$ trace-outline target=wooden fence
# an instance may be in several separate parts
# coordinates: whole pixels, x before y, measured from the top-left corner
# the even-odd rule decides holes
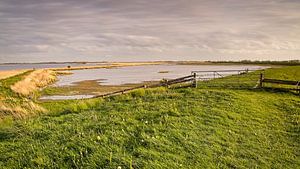
[[[299,92],[300,92],[300,81],[285,80],[273,79],[265,78],[263,73],[261,73],[260,76],[259,83],[259,87],[262,88],[264,87],[264,83],[277,84],[282,85],[286,85],[295,86],[295,88],[289,88],[289,90],[295,90]]]
[[[175,84],[187,82],[192,82],[192,86],[196,87],[196,74],[192,74],[192,75],[182,77],[174,79],[168,80],[164,80],[159,83],[150,85],[144,85],[138,86],[131,88],[126,89],[113,92],[100,95],[97,95],[92,98],[107,97],[122,94],[138,89],[147,88],[152,88],[164,86],[168,87],[169,86]]]
[[[197,80],[210,80],[216,78],[221,78],[227,76],[221,73],[231,73],[231,75],[234,75],[233,72],[237,72],[236,76],[237,75],[247,74],[247,73],[255,71],[256,70],[252,70],[246,69],[244,70],[229,70],[209,71],[192,71],[191,75],[169,80],[163,80],[160,82],[155,84],[147,85],[142,85],[126,89],[113,92],[95,96],[92,98],[106,97],[123,94],[137,89],[161,87],[161,86],[168,87],[168,86],[180,83],[191,82],[191,86],[193,87],[197,87]],[[259,78],[256,88],[262,88],[264,87],[263,83],[271,83],[276,84],[291,85],[296,86],[296,88],[290,90],[296,90],[300,93],[300,81],[283,80],[273,79],[264,78],[264,73],[259,73],[261,74],[253,74],[254,78],[256,79],[255,81],[257,82],[257,78]],[[199,73],[213,73],[211,78],[199,78]]]
[[[229,74],[222,74],[224,73],[228,73],[231,75],[238,74],[242,74],[254,71],[256,70],[243,69],[245,70],[227,70],[207,71],[192,71],[190,75],[174,79],[167,80],[163,80],[160,82],[155,84],[149,85],[142,85],[126,89],[113,92],[99,95],[94,96],[93,98],[106,97],[123,94],[137,89],[148,88],[152,88],[164,86],[164,87],[168,87],[168,86],[180,83],[191,82],[191,86],[193,87],[197,87],[197,81],[200,81],[205,79],[206,78],[200,78],[201,74],[204,73],[213,73],[213,78],[206,79],[207,80],[209,80],[215,78],[219,78],[227,76]],[[257,82],[257,78],[256,76],[256,80]]]

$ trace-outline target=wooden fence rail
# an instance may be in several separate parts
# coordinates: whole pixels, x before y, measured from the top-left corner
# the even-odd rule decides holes
[[[288,85],[295,86],[295,88],[291,88],[288,90],[295,90],[299,92],[300,94],[300,81],[285,80],[275,79],[264,78],[264,76],[261,72],[259,82],[259,87],[261,88],[265,86],[262,84],[267,83],[275,84]]]
[[[295,86],[299,85],[299,81],[284,80],[271,79],[267,79],[265,78],[261,81],[264,83],[272,83],[279,84],[290,85],[294,85]]]
[[[131,88],[126,89],[113,92],[100,95],[97,95],[92,98],[107,97],[122,94],[123,94],[130,91],[143,88],[152,88],[164,86],[167,86],[180,83],[189,82],[189,81],[194,83],[193,87],[194,85],[195,87],[196,77],[195,75],[188,75],[190,76],[186,76],[174,79],[168,80],[163,81],[159,83],[150,85],[142,85]]]

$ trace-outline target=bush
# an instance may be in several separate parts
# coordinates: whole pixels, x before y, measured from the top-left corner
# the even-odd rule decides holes
[[[145,89],[138,89],[136,90],[132,92],[131,91],[131,96],[134,97],[141,97],[145,96],[146,92],[145,93]]]

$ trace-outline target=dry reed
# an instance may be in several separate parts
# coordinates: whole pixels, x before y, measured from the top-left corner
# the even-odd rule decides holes
[[[41,113],[47,112],[45,111],[47,110],[32,101],[28,100],[27,100],[20,104],[12,103],[5,103],[1,101],[0,102],[0,121],[6,117],[10,116],[18,119],[27,117]]]
[[[8,77],[16,76],[17,75],[25,72],[29,70],[6,70],[4,71],[0,71],[0,80],[3,79],[10,78]]]
[[[39,69],[34,71],[28,75],[22,80],[14,84],[11,88],[14,92],[27,96],[34,92],[35,91],[39,88],[44,87],[52,83],[56,80],[55,72],[54,72],[50,70],[43,69]]]

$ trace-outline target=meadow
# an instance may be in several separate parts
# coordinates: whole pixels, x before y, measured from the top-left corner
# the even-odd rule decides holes
[[[197,88],[166,88],[140,89],[127,94],[113,97],[96,99],[40,102],[33,102],[48,111],[25,118],[16,118],[4,115],[3,119],[0,123],[0,168],[298,168],[300,164],[300,98],[298,94],[293,92],[267,89],[211,87],[199,84]],[[300,65],[287,67],[267,69],[264,73],[270,78],[299,80]],[[22,96],[16,94],[7,87],[22,79],[22,75],[0,81],[7,88],[1,88],[2,97],[14,97],[24,100]],[[246,74],[243,79],[248,79]]]

